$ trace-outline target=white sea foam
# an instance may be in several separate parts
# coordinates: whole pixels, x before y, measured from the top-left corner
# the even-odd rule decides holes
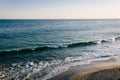
[[[7,78],[12,79],[10,78],[20,79],[18,78],[24,79],[28,78],[28,79],[30,78],[31,79],[35,77],[37,80],[37,78],[41,80],[46,80],[50,78],[54,77],[59,74],[66,71],[71,67],[73,66],[80,65],[89,64],[93,61],[106,60],[110,58],[108,57],[103,58],[87,59],[85,61],[85,58],[83,58],[80,56],[78,57],[68,57],[64,60],[56,60],[49,62],[41,62],[37,64],[33,62],[29,62],[27,63],[23,66],[22,66],[18,64],[17,67],[13,67],[15,66],[11,67],[11,70],[10,68],[9,73],[4,71],[2,73],[4,72],[4,75],[7,75]],[[37,76],[36,78],[36,74],[40,74]]]

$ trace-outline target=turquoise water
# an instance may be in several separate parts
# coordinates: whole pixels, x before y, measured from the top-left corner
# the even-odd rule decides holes
[[[120,54],[119,46],[120,40],[120,20],[110,20],[104,19],[98,20],[100,19],[94,20],[85,20],[82,19],[78,20],[0,20],[0,65],[2,68],[0,69],[5,75],[9,75],[6,77],[9,79],[16,77],[22,80],[28,77],[26,75],[32,74],[32,78],[30,75],[31,80],[33,78],[34,74],[38,74],[39,72],[39,78],[37,75],[37,78],[41,80],[45,80],[56,75],[58,70],[60,71],[58,74],[62,72],[67,70],[71,65],[72,64],[77,65],[76,63],[80,62],[80,64],[83,64],[90,60],[99,59],[103,59],[104,57],[115,56],[119,56]],[[20,73],[15,73],[18,72]]]

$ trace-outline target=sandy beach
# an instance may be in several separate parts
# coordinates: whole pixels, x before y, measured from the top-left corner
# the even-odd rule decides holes
[[[106,60],[98,61],[94,61],[90,63],[92,64],[80,65],[71,67],[69,70],[59,75],[54,77],[55,78],[48,79],[51,80],[119,80],[120,78],[120,68],[119,57],[111,57],[110,59]]]

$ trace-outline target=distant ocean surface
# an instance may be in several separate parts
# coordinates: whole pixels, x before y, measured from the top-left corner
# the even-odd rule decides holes
[[[77,20],[0,20],[0,74],[5,74],[2,76],[4,76],[8,79],[18,79],[22,80],[27,78],[39,80],[45,80],[55,76],[67,70],[72,66],[80,65],[84,64],[88,64],[92,61],[97,60],[101,60],[106,59],[111,56],[120,56],[120,20],[118,19],[87,19],[79,19]]]

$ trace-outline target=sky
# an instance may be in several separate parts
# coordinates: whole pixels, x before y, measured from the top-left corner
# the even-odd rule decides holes
[[[0,0],[0,19],[99,19],[104,18],[102,19],[109,18],[120,18],[120,0]]]

